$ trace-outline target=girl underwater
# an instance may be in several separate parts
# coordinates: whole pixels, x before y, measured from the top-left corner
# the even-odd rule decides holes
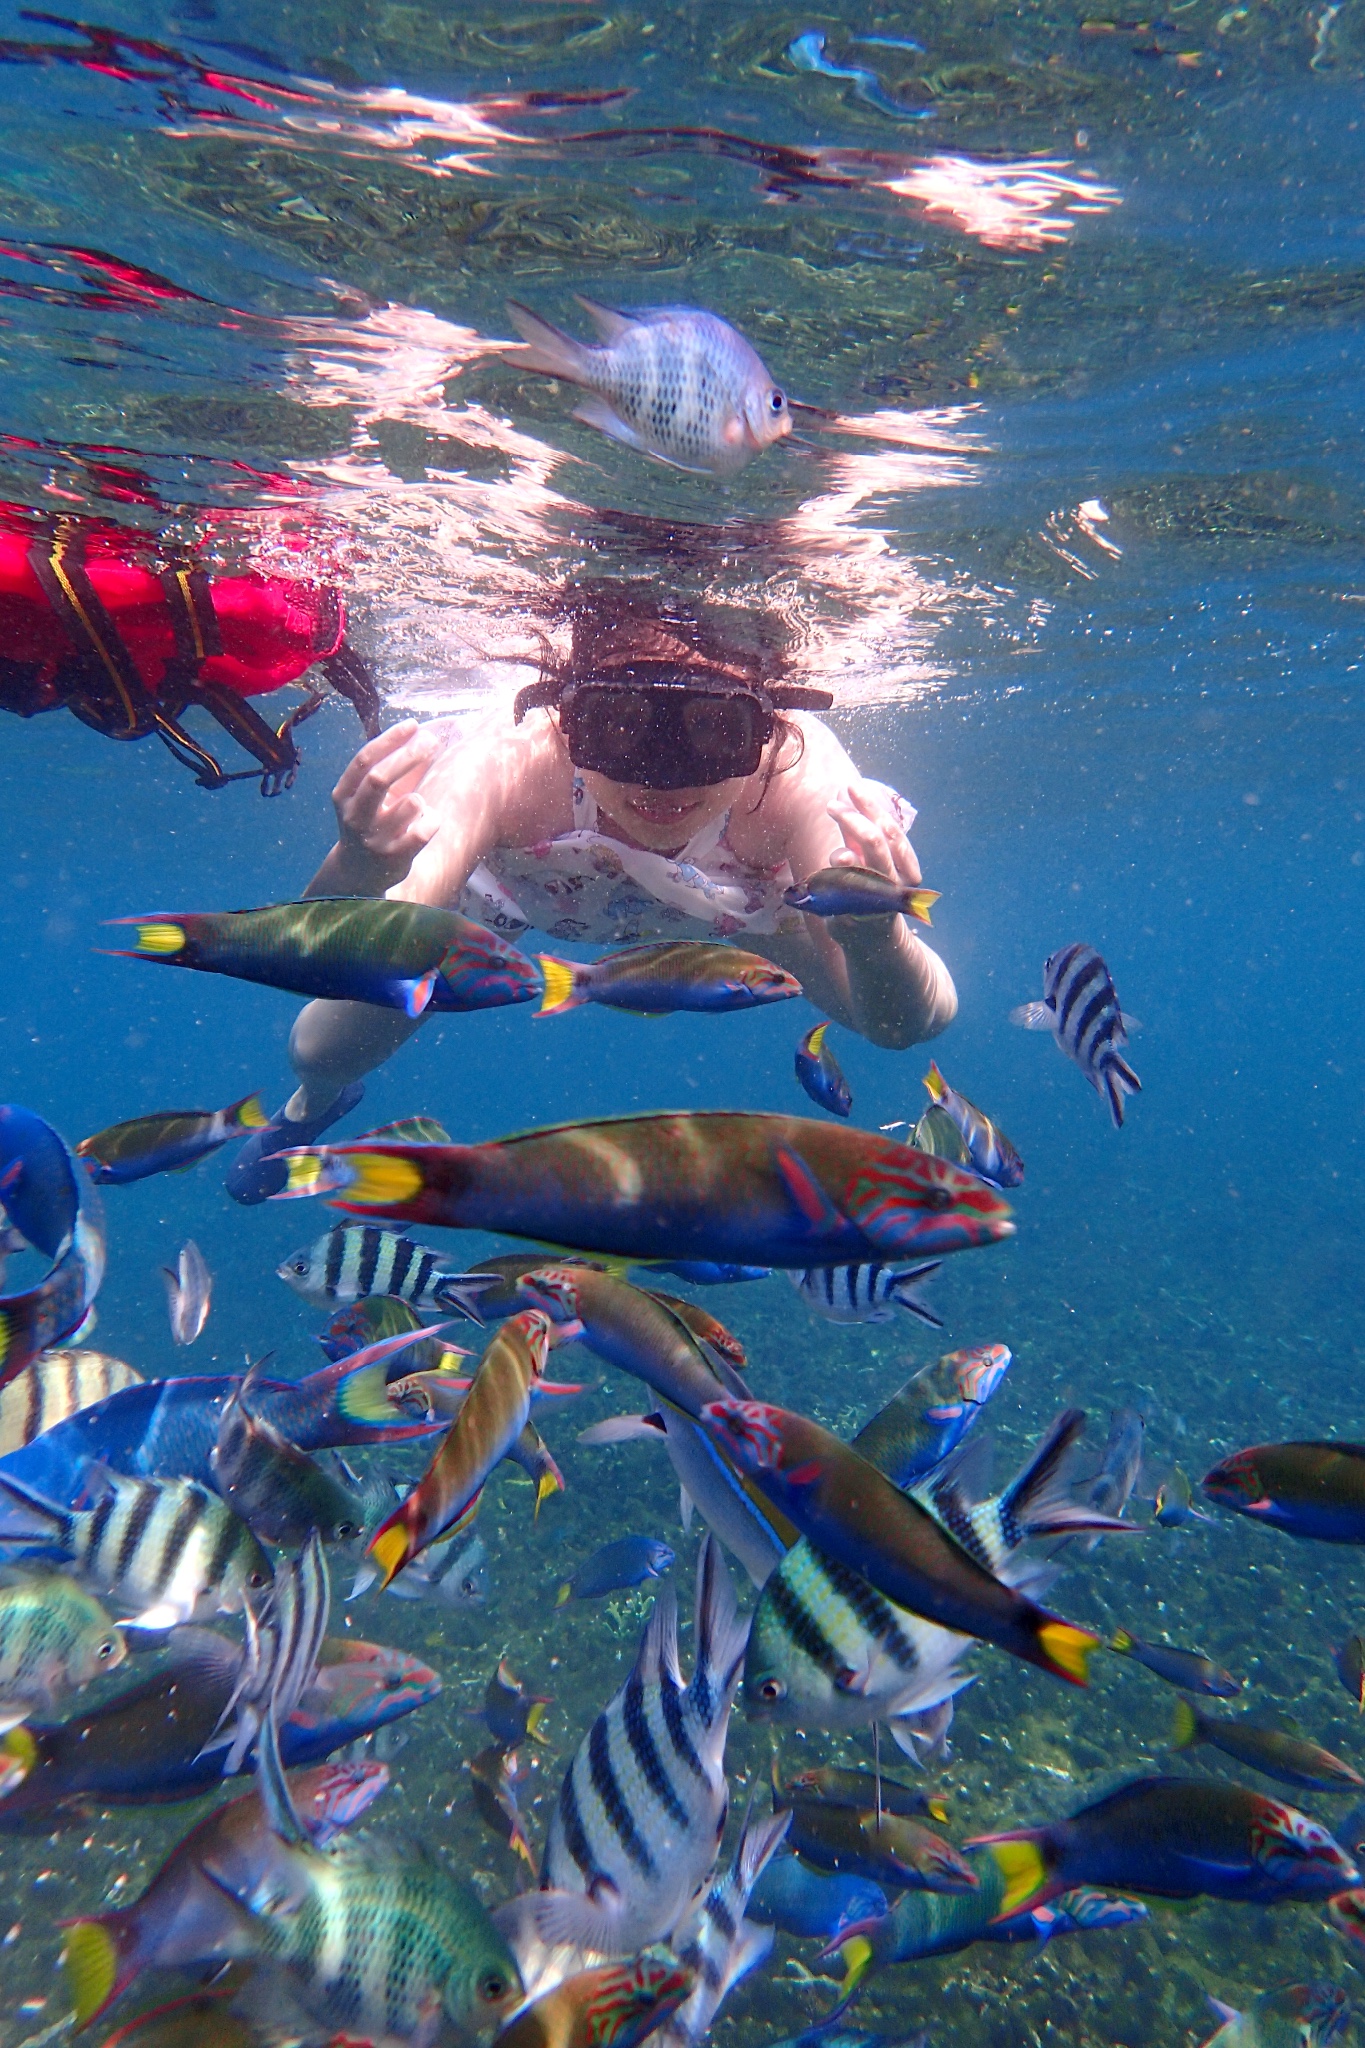
[[[631,592],[597,586],[562,601],[571,636],[567,661],[544,656],[540,681],[454,737],[444,721],[398,723],[361,748],[334,788],[339,838],[309,886],[308,896],[375,895],[455,908],[513,940],[532,926],[552,939],[615,947],[663,938],[740,939],[798,977],[814,1006],[878,1046],[902,1049],[940,1034],[957,1012],[957,995],[946,966],[900,916],[817,919],[786,907],[782,891],[828,865],[860,865],[912,886],[922,879],[908,833],[916,813],[892,788],[863,777],[815,710],[832,704],[831,693],[783,682],[778,651],[747,614],[726,629],[719,613],[646,602]],[[229,1194],[257,1203],[282,1187],[286,1169],[273,1153],[312,1141],[360,1102],[363,1076],[387,1059],[421,1024],[397,1012],[353,1002],[313,1001],[296,1018],[288,1051],[300,1084],[271,1129],[248,1138],[227,1176]]]

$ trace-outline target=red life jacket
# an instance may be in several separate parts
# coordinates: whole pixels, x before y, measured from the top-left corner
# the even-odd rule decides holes
[[[353,703],[367,731],[377,730],[379,699],[363,662],[345,643],[346,611],[336,589],[312,580],[256,572],[210,575],[189,559],[159,569],[148,559],[139,538],[106,521],[65,521],[57,532],[38,532],[18,507],[0,506],[0,707],[28,717],[63,705],[107,737],[133,741],[156,732],[207,788],[233,780],[179,722],[185,709],[195,705],[213,717],[261,765],[263,794],[290,784],[299,763],[291,729],[323,701],[315,694],[276,729],[265,723],[246,700],[294,683],[314,664],[324,663],[329,682]]]

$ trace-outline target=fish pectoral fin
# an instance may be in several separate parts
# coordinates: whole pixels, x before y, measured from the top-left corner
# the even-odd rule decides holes
[[[0,1699],[0,1740],[22,1724],[34,1710],[32,1703],[25,1701],[9,1701]]]
[[[1009,1022],[1029,1030],[1054,1030],[1056,1021],[1055,1013],[1045,1002],[1029,1002],[1011,1009],[1009,1016]]]
[[[177,1626],[186,1618],[177,1606],[166,1600],[153,1605],[139,1614],[122,1620],[119,1625],[125,1628],[135,1628],[150,1631],[165,1631]]]
[[[787,1147],[778,1147],[774,1156],[778,1172],[800,1216],[812,1233],[833,1228],[846,1223],[847,1219],[838,1211],[803,1160]]]
[[[572,417],[597,429],[612,438],[642,453],[652,453],[636,430],[631,427],[602,398],[590,396],[574,407]]]
[[[594,1894],[549,1890],[536,1893],[531,1910],[539,1938],[549,1946],[569,1945],[601,1953],[611,1951],[615,1930],[625,1904],[619,1892],[609,1879],[599,1876]]]

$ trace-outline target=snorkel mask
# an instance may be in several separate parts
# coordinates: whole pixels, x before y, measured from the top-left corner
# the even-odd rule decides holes
[[[572,765],[620,783],[662,791],[708,786],[756,774],[775,727],[775,713],[785,709],[828,709],[833,702],[832,692],[797,685],[762,686],[722,675],[623,672],[567,682],[551,678],[520,691],[513,706],[516,724],[534,707],[555,707]]]

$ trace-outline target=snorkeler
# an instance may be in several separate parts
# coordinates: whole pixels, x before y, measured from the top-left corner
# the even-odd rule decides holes
[[[155,734],[207,790],[259,777],[263,795],[274,795],[291,784],[300,762],[293,729],[324,702],[316,690],[277,727],[266,723],[249,700],[295,682],[316,663],[332,689],[349,699],[368,734],[378,730],[379,698],[364,661],[346,642],[346,614],[335,589],[312,581],[256,572],[210,575],[190,557],[169,563],[151,556],[142,538],[106,520],[68,520],[40,529],[22,507],[0,506],[0,708],[25,717],[63,707],[104,736],[129,742]],[[192,707],[206,713],[259,765],[230,772],[182,723]]]
[[[939,1034],[956,1014],[957,996],[947,968],[899,916],[814,918],[784,905],[783,890],[830,864],[866,867],[910,885],[922,879],[908,833],[916,813],[891,788],[862,778],[832,731],[812,713],[833,703],[829,692],[782,682],[772,648],[739,648],[708,616],[669,611],[596,589],[570,601],[571,649],[566,663],[545,660],[539,681],[455,739],[443,723],[395,725],[361,749],[334,789],[339,839],[310,885],[309,895],[380,895],[455,908],[509,938],[533,927],[553,939],[617,946],[659,939],[762,939],[763,954],[801,979],[807,997],[828,1016],[884,1047],[904,1048]],[[226,1180],[238,1201],[262,1201],[285,1182],[278,1150],[311,1142],[360,1101],[363,1077],[409,1038],[418,1020],[364,1004],[315,1000],[299,1014],[289,1052],[300,1085],[270,1129],[246,1140]]]

